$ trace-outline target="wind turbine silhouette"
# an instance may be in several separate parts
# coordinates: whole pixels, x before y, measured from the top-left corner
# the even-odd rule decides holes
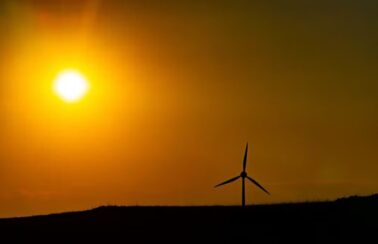
[[[215,187],[215,188],[232,182],[237,180],[240,178],[242,178],[242,207],[245,207],[245,180],[246,178],[262,190],[269,195],[271,194],[261,185],[255,180],[247,175],[246,169],[247,161],[248,148],[248,144],[247,142],[246,147],[243,162],[243,166],[242,171],[240,175],[232,178],[213,187]]]

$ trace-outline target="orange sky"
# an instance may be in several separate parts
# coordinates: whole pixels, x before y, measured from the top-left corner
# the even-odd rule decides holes
[[[267,3],[248,1],[165,1],[158,3],[152,1],[75,1],[9,0],[0,2],[0,217],[26,215],[92,208],[103,204],[134,205],[185,205],[240,204],[240,181],[215,190],[214,185],[240,173],[245,143],[250,142],[248,171],[273,194],[269,196],[247,183],[247,203],[268,203],[330,199],[352,194],[369,194],[377,191],[378,100],[377,65],[378,22],[376,1],[324,1],[271,1]],[[67,68],[74,68],[86,75],[92,89],[80,103],[66,104],[52,92],[52,83],[57,74]]]

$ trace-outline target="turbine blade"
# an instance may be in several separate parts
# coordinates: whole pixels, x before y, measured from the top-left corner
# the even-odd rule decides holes
[[[218,187],[222,185],[230,183],[238,179],[239,178],[241,177],[239,176],[232,178],[215,186],[213,187]]]
[[[247,163],[247,159],[248,149],[248,144],[247,142],[244,156],[243,163],[243,172],[245,172],[246,167]]]
[[[248,176],[247,177],[248,179],[258,187],[262,190],[269,195],[271,194],[261,185],[255,180]]]

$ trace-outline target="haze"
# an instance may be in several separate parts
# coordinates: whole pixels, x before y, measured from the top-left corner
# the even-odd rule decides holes
[[[15,216],[85,209],[107,204],[128,205],[187,205],[240,204],[240,183],[235,183],[218,190],[213,189],[214,184],[240,173],[245,143],[249,141],[248,171],[272,193],[270,197],[247,183],[247,204],[287,202],[330,199],[353,194],[369,194],[378,191],[378,147],[378,59],[378,2],[369,0],[355,1],[200,1],[84,1],[17,1],[3,0],[0,7],[0,217]],[[53,80],[60,71],[69,68],[74,68],[84,74],[91,84],[91,91],[80,103],[68,104],[58,99],[51,90]]]

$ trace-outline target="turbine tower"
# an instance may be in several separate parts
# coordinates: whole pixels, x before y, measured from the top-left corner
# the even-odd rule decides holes
[[[245,207],[245,180],[246,178],[262,190],[269,195],[271,194],[261,185],[255,180],[247,175],[246,169],[247,161],[248,148],[248,144],[247,142],[246,147],[243,162],[242,172],[241,172],[239,176],[234,177],[230,179],[215,186],[215,188],[232,182],[238,180],[240,177],[242,180],[242,207]]]

